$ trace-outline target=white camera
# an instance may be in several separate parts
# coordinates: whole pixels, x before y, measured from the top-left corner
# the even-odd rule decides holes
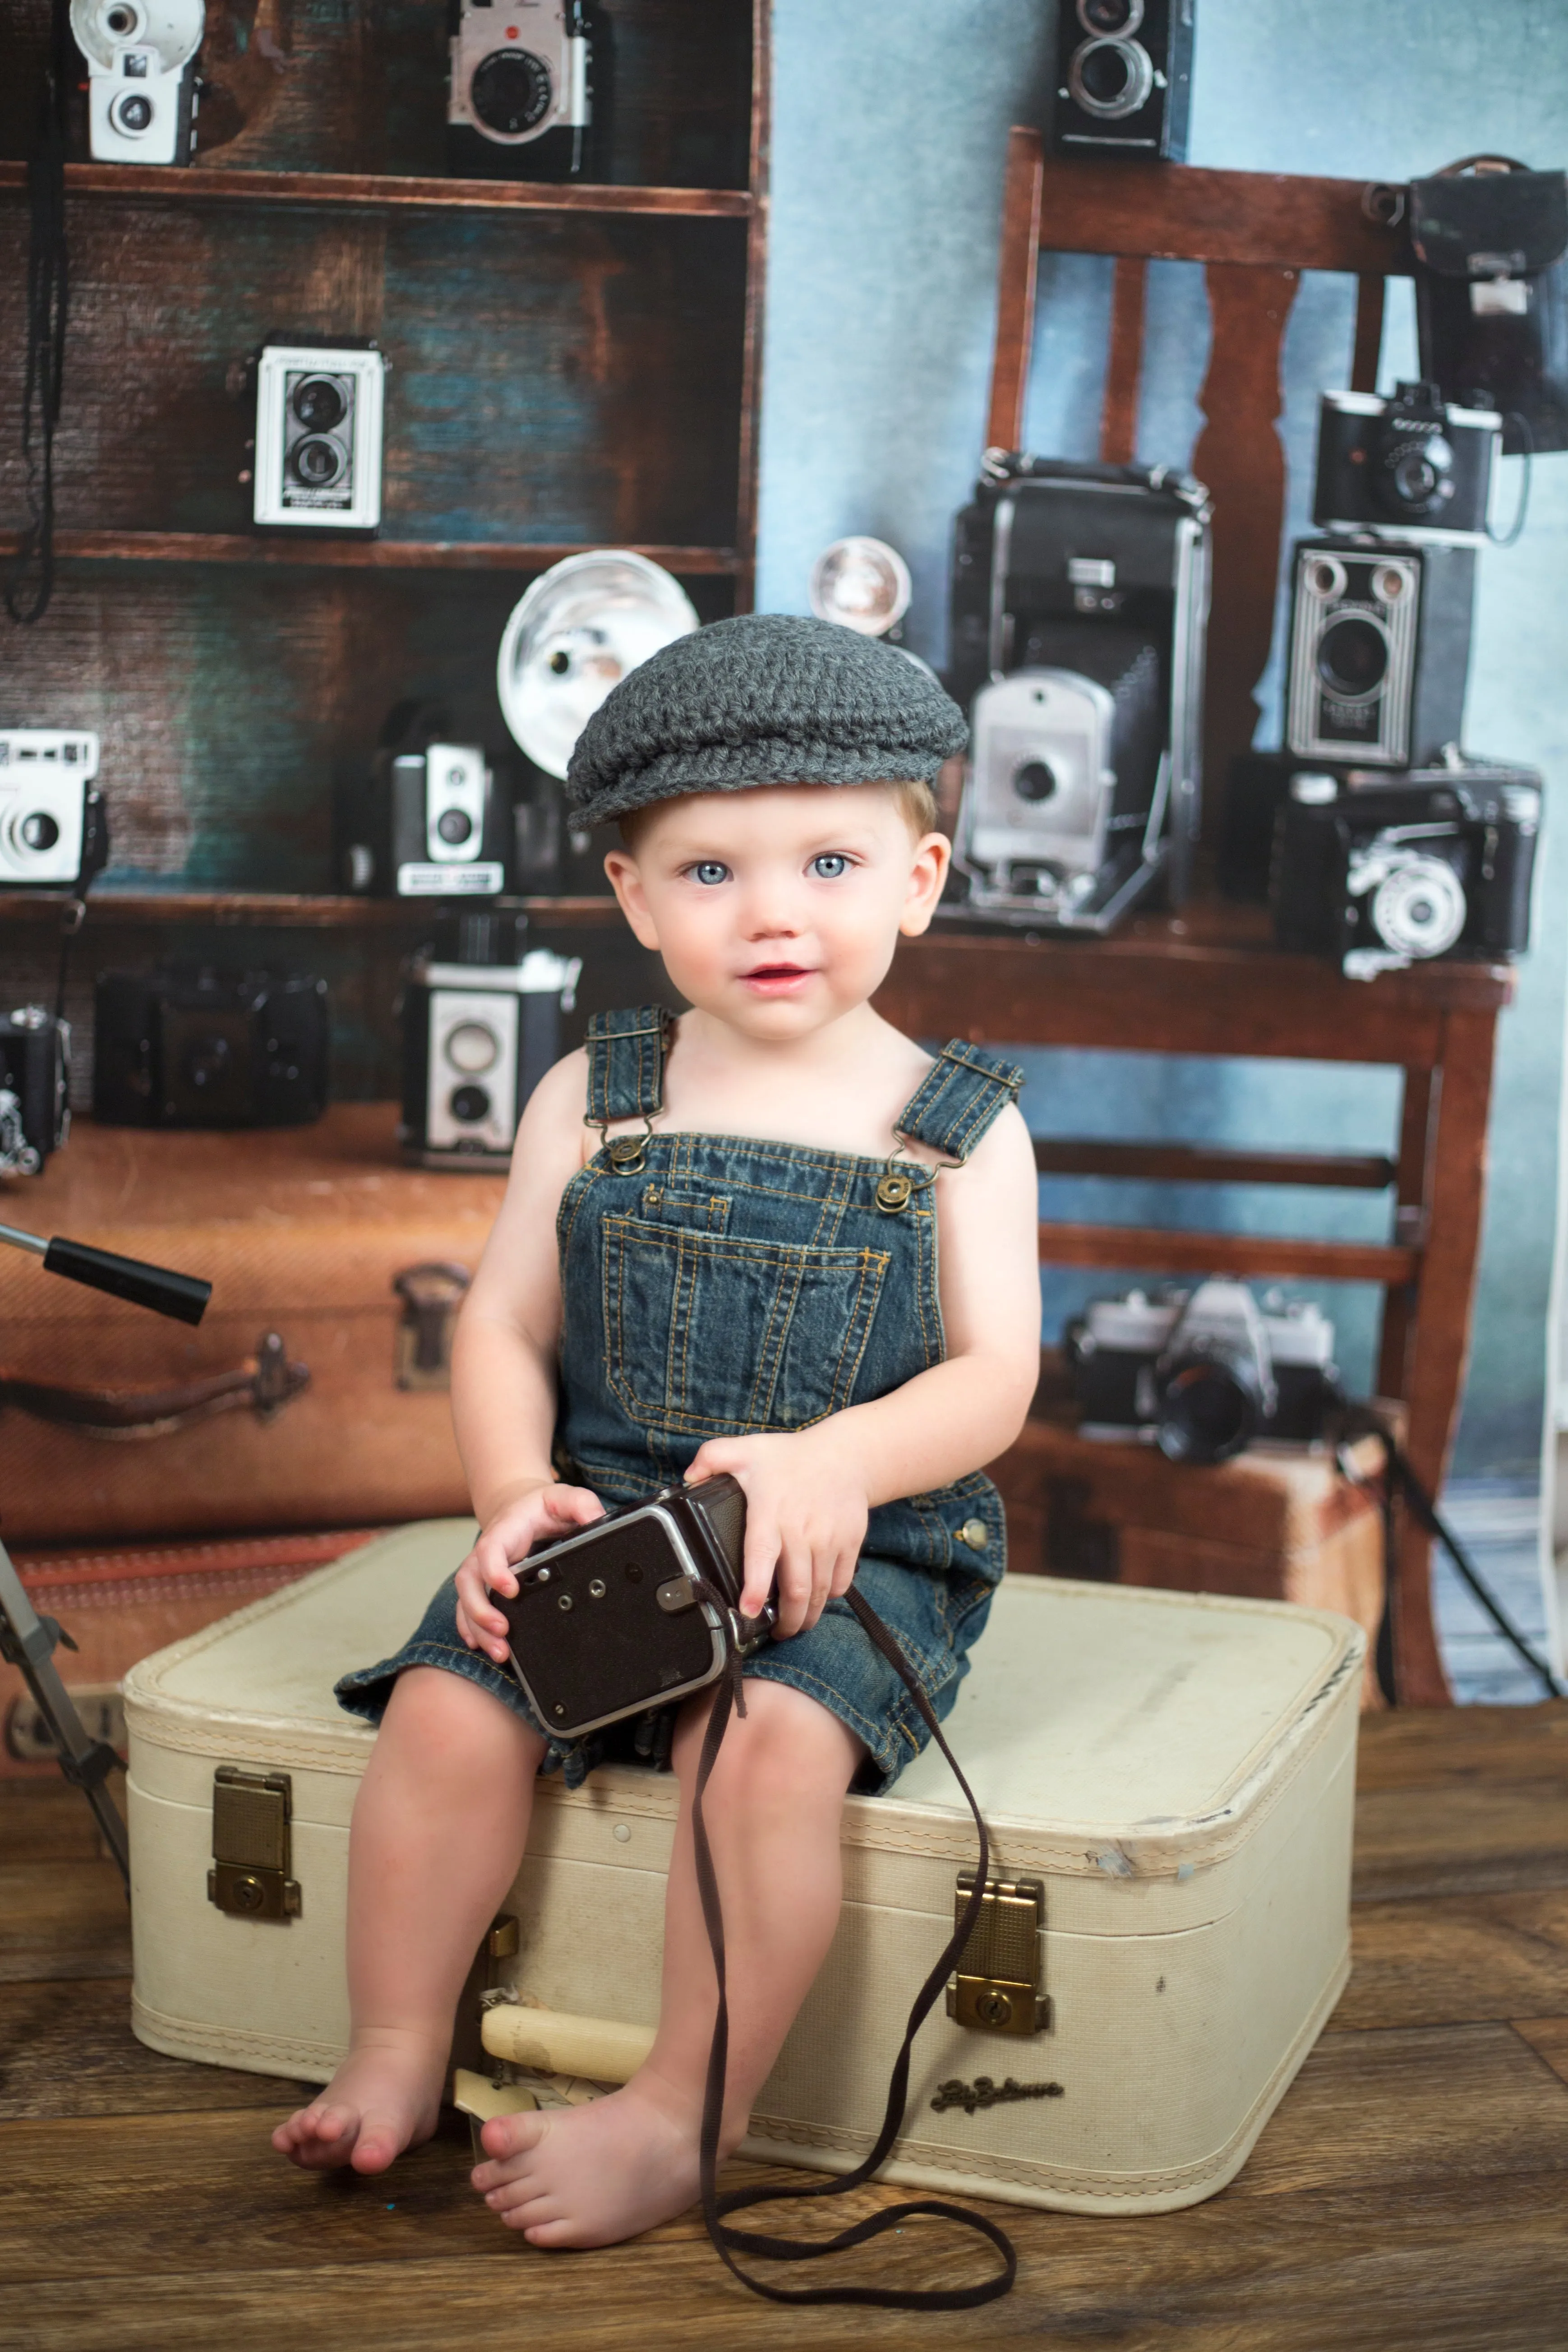
[[[107,860],[107,841],[100,795],[91,787],[99,767],[99,738],[93,732],[23,729],[0,730],[0,887],[73,887],[89,878]]]
[[[591,50],[582,0],[511,0],[504,8],[492,0],[456,0],[451,45],[448,144],[449,167],[462,175],[512,176],[563,181],[582,175],[585,164],[585,138],[591,117]]]
[[[163,165],[189,163],[195,145],[193,124],[197,105],[194,60],[204,33],[203,0],[71,0],[70,17],[72,33],[88,63],[89,80],[89,147],[95,160]]]
[[[476,914],[449,923],[443,946],[414,959],[402,998],[404,1060],[402,1137],[409,1156],[426,1167],[483,1170],[507,1167],[522,1111],[537,1082],[562,1055],[561,1017],[574,1009],[581,960],[523,946],[527,925],[517,916]]]
[[[264,343],[258,357],[253,517],[256,525],[373,532],[381,520],[384,356],[368,339],[298,338]]]

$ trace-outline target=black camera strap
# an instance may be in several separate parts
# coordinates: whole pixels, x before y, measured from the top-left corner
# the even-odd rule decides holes
[[[904,2122],[914,2042],[977,1922],[988,1872],[990,1842],[980,1809],[926,1698],[884,1622],[852,1586],[845,1598],[870,1641],[903,1681],[956,1780],[975,1820],[979,1846],[978,1869],[963,1916],[914,2001],[892,2074],[883,2120],[873,2148],[851,2172],[816,2183],[718,2191],[717,2163],[727,2075],[728,2023],[725,1938],[720,1898],[702,1803],[731,1715],[740,1699],[741,1657],[731,1645],[727,1670],[717,1686],[700,1755],[693,1802],[694,1840],[698,1888],[716,1977],[717,2004],[701,2123],[700,2179],[704,2220],[715,2248],[737,2280],[764,2299],[795,2305],[842,2304],[921,2311],[971,2309],[1009,2293],[1017,2279],[1018,2253],[1006,2231],[983,2214],[939,2199],[918,2199],[889,2207],[823,2241],[810,2242],[727,2226],[725,2216],[746,2208],[783,2200],[842,2195],[868,2182],[889,2153]],[[846,2251],[921,2217],[949,2221],[983,2236],[1003,2257],[1000,2270],[972,2286],[924,2290],[860,2286],[786,2288],[758,2279],[740,2267],[737,2252],[774,2261],[800,2262]]]

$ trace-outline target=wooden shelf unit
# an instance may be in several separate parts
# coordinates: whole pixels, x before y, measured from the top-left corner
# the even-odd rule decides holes
[[[461,902],[426,898],[387,898],[304,893],[187,890],[141,891],[110,889],[89,894],[83,928],[202,926],[340,930],[368,929],[425,931],[442,916],[463,910]],[[482,902],[484,907],[517,909],[542,927],[616,927],[621,923],[618,904],[612,897],[582,894],[578,896],[528,897]],[[66,916],[77,902],[68,894],[41,891],[0,892],[0,923],[47,925]]]
[[[481,742],[522,780],[523,765],[499,714],[495,660],[508,611],[531,576],[569,556],[608,545],[649,556],[680,580],[704,621],[750,609],[754,564],[761,308],[767,227],[768,0],[605,0],[614,79],[593,185],[448,178],[443,173],[447,35],[444,0],[415,0],[393,14],[298,11],[264,40],[237,18],[209,11],[197,152],[190,168],[67,165],[71,313],[56,450],[57,586],[49,614],[32,630],[6,627],[6,686],[0,718],[12,724],[93,726],[111,834],[110,891],[126,921],[273,923],[277,898],[316,901],[331,880],[331,801],[336,782],[371,758],[389,709],[411,695],[444,701],[458,740]],[[371,336],[388,355],[382,536],[253,532],[249,523],[254,403],[242,363],[271,332]],[[47,0],[0,0],[0,341],[20,350],[26,248],[26,167]],[[20,367],[0,376],[0,560],[15,551],[27,509],[17,409]],[[310,917],[311,927],[386,923],[364,901]],[[592,888],[598,874],[569,863],[562,888]],[[153,875],[169,891],[112,891]]]

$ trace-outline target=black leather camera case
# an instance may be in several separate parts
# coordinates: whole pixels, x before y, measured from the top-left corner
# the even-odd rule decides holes
[[[732,1650],[747,1652],[765,1637],[771,1621],[739,1618],[746,1498],[737,1482],[727,1475],[664,1489],[647,1501],[612,1511],[589,1528],[532,1553],[517,1567],[518,1594],[490,1596],[508,1622],[511,1667],[542,1725],[557,1737],[573,1738],[678,1700],[718,1677]]]

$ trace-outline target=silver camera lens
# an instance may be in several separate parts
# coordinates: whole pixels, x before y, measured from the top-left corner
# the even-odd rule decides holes
[[[469,839],[474,832],[472,818],[464,811],[455,807],[444,810],[437,820],[435,830],[440,839],[447,845],[455,846]]]
[[[1344,567],[1333,558],[1322,558],[1312,562],[1309,573],[1309,583],[1313,593],[1325,601],[1333,601],[1343,595],[1347,583]]]
[[[1045,760],[1034,759],[1022,763],[1015,772],[1011,780],[1013,792],[1021,799],[1031,803],[1039,803],[1052,798],[1059,790],[1059,781],[1053,769]]]
[[[296,385],[290,402],[293,414],[299,424],[313,433],[329,433],[341,422],[347,412],[347,402],[341,384],[328,376],[307,376]]]
[[[106,10],[102,21],[105,29],[118,40],[130,40],[140,27],[139,12],[123,0],[115,0],[115,4]]]
[[[1365,700],[1380,690],[1386,677],[1390,658],[1389,639],[1381,624],[1369,614],[1352,613],[1334,620],[1323,634],[1317,649],[1317,670],[1324,686],[1343,701]]]
[[[1375,892],[1370,909],[1372,926],[1388,949],[1416,961],[1443,955],[1462,935],[1468,911],[1464,889],[1452,866],[1441,858],[1415,855],[1389,874]]]
[[[525,49],[507,49],[490,53],[475,70],[470,87],[470,104],[476,117],[486,129],[502,136],[518,136],[538,126],[550,107],[552,92],[551,77],[544,60]]]
[[[137,136],[146,132],[152,124],[154,110],[152,100],[143,92],[136,91],[120,95],[114,100],[110,110],[110,121],[115,129],[123,135]]]
[[[340,444],[322,436],[311,435],[300,440],[289,454],[289,470],[301,484],[311,488],[329,488],[340,478],[346,467],[346,455]]]
[[[475,1021],[457,1023],[444,1040],[443,1051],[449,1065],[469,1076],[480,1076],[494,1066],[499,1055],[499,1044],[495,1033],[487,1024]]]
[[[1083,111],[1103,121],[1123,120],[1139,111],[1147,102],[1154,90],[1154,65],[1146,50],[1135,41],[1121,38],[1092,38],[1081,46],[1071,59],[1068,77],[1070,94]]]
[[[36,853],[47,852],[57,845],[60,837],[60,827],[56,818],[47,812],[34,810],[22,817],[16,828],[16,836],[22,846]]]
[[[1101,37],[1127,37],[1137,32],[1144,20],[1145,9],[1144,0],[1077,0],[1076,14],[1086,34]]]

